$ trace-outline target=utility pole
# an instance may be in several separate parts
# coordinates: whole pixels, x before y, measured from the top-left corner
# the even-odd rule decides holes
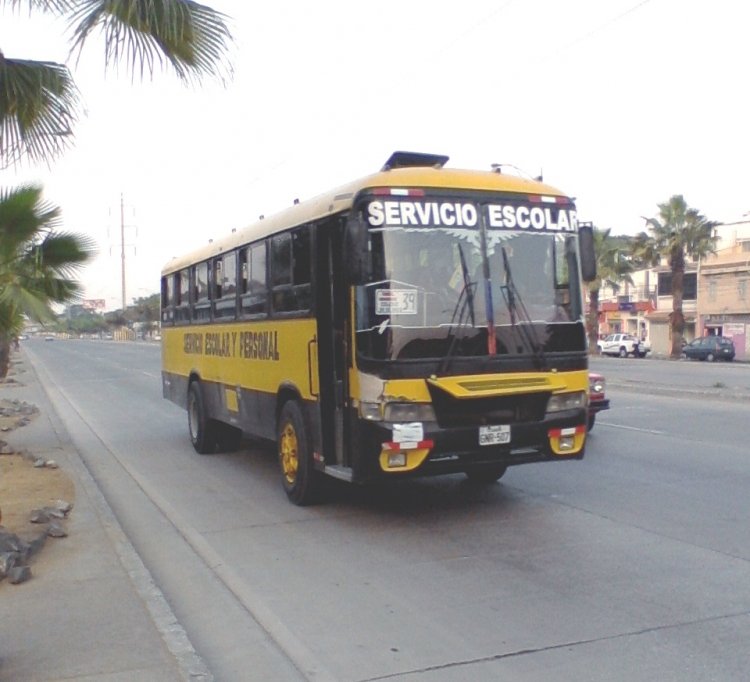
[[[126,309],[126,264],[125,241],[124,201],[123,195],[121,192],[120,203],[120,219],[121,255],[121,283],[122,305],[123,315]]]
[[[127,307],[126,251],[128,247],[132,247],[135,255],[135,247],[133,243],[127,244],[125,235],[126,229],[134,226],[126,224],[125,217],[125,208],[124,193],[120,192],[119,220],[119,239],[121,270],[121,301],[123,314]],[[118,237],[115,236],[115,229],[111,222],[108,231],[111,241],[109,251],[112,257],[116,251]],[[114,216],[114,211],[111,207],[109,213],[111,221]]]

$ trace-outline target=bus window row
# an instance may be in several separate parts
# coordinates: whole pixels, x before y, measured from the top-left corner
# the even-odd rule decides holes
[[[312,305],[312,253],[310,228],[306,226],[289,232],[284,232],[194,264],[162,278],[162,324],[206,323],[213,321],[228,321],[240,318],[260,318],[276,314],[288,316],[308,314]]]

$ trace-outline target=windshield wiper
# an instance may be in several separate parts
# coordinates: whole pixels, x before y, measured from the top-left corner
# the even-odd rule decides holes
[[[441,373],[447,371],[454,353],[458,340],[458,336],[455,332],[455,327],[462,327],[467,311],[472,327],[476,328],[476,322],[474,306],[474,290],[477,284],[471,281],[469,276],[462,245],[457,244],[464,285],[455,306],[451,319],[451,325],[449,329],[447,338],[451,339],[448,349],[441,363],[440,370]]]
[[[506,248],[502,245],[501,250],[505,279],[505,284],[499,286],[509,312],[511,328],[517,332],[524,345],[533,355],[539,367],[546,365],[546,359],[534,325],[520,294],[514,283]],[[523,324],[518,324],[517,317],[520,317]]]
[[[464,253],[462,246],[459,242],[458,247],[460,262],[464,284],[464,288],[462,292],[466,291],[466,298],[470,316],[472,327],[476,326],[474,306],[474,298],[473,287],[476,285],[470,281]]]

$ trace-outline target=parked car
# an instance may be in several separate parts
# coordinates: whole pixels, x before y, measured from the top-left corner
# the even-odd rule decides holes
[[[641,340],[631,334],[621,333],[614,333],[597,342],[600,354],[623,357],[630,356],[644,358],[651,351],[650,344],[646,341]]]
[[[606,380],[602,374],[591,372],[589,374],[589,395],[588,418],[588,432],[594,428],[596,414],[601,411],[609,409],[610,405],[610,401],[606,396]]]
[[[695,339],[683,347],[682,352],[683,357],[691,359],[705,360],[711,362],[715,360],[721,359],[729,361],[733,360],[735,356],[735,347],[732,339],[721,336],[703,336]]]

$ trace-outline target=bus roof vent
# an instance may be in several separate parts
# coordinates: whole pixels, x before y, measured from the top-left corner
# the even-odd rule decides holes
[[[433,167],[442,168],[450,158],[445,155],[439,155],[415,152],[396,151],[389,158],[381,170],[385,171],[398,168],[413,167]]]

